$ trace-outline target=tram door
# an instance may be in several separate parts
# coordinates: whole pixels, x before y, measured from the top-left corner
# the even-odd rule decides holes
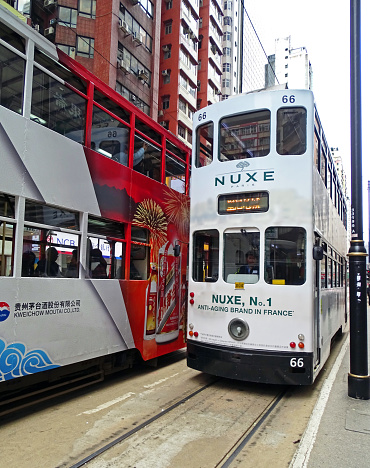
[[[313,361],[315,369],[320,363],[320,353],[321,321],[321,280],[322,282],[321,262],[323,259],[323,249],[319,235],[315,233],[315,243],[313,251],[314,261],[314,277],[315,279],[314,292],[314,357]]]

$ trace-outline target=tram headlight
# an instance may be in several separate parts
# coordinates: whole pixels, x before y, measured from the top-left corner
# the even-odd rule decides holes
[[[299,334],[298,337],[298,338],[300,341],[304,341],[305,337],[303,334]]]
[[[231,337],[236,340],[240,341],[246,339],[248,336],[250,331],[249,326],[245,321],[237,318],[236,318],[232,320],[231,320],[228,326],[228,331]]]

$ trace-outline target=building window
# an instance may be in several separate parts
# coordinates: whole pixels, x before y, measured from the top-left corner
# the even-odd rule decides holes
[[[170,83],[170,74],[166,74],[168,75],[164,75],[163,80],[163,84],[167,84]]]
[[[168,35],[166,34],[171,34],[172,32],[172,20],[171,22],[165,23],[165,34]]]
[[[231,41],[231,32],[224,32],[223,37],[223,41]]]
[[[182,112],[186,113],[186,104],[181,98],[179,101],[179,108]]]
[[[166,10],[168,10],[172,9],[172,2],[171,0],[167,2],[166,1],[165,6]]]
[[[78,8],[78,12],[79,16],[81,16],[95,19],[96,11],[96,0],[79,0]]]
[[[224,25],[230,25],[231,27],[232,23],[232,18],[228,16],[225,16],[224,19]]]
[[[223,72],[230,72],[231,70],[231,64],[229,63],[224,63],[223,66]]]
[[[63,7],[59,7],[59,15],[58,24],[62,26],[68,26],[66,27],[76,28],[77,26],[77,10],[76,10],[69,8]]]
[[[178,136],[179,136],[185,139],[186,135],[186,132],[184,127],[180,125],[178,125]]]
[[[85,57],[92,58],[94,57],[94,40],[93,38],[78,36],[77,39],[77,55]]]
[[[223,49],[223,54],[226,56],[231,56],[231,48],[227,47],[226,47],[224,48]]]
[[[76,51],[75,46],[64,45],[62,44],[58,44],[57,47],[72,58],[75,58],[75,55]]]
[[[167,96],[163,98],[162,103],[162,107],[164,110],[169,108],[170,102],[170,98],[171,97]]]

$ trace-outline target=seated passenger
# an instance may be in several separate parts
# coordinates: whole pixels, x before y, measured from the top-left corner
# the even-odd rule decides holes
[[[63,277],[60,271],[59,266],[56,261],[59,255],[58,250],[54,247],[50,247],[46,252],[46,258],[39,260],[39,261],[35,270],[35,275],[39,276],[56,277]]]
[[[93,278],[106,279],[108,278],[107,273],[107,263],[103,256],[102,251],[98,248],[96,248],[91,250],[91,277]]]

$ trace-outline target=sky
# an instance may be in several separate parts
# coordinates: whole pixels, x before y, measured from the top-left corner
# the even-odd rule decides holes
[[[291,36],[291,48],[306,47],[313,71],[313,90],[317,107],[329,147],[338,147],[347,176],[350,197],[351,167],[350,102],[350,0],[244,0],[244,5],[247,10],[267,55],[275,54],[275,38]],[[363,220],[363,229],[364,239],[368,242],[369,232],[368,207],[368,180],[370,180],[370,132],[370,111],[366,104],[370,102],[370,88],[366,85],[370,69],[366,55],[370,49],[370,28],[366,27],[365,19],[370,17],[370,2],[366,0],[361,2],[361,48],[362,56],[361,60],[362,82],[361,92],[362,100],[362,164]]]

